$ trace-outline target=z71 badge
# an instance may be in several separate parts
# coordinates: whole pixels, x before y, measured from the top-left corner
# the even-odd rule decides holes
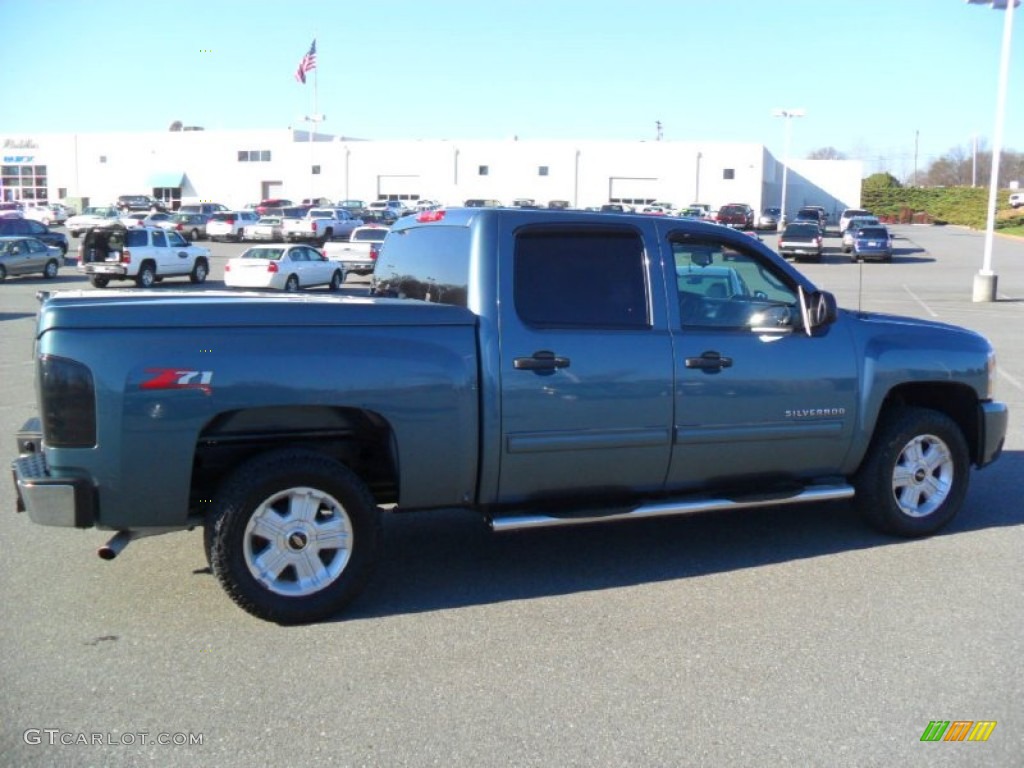
[[[171,368],[153,368],[145,370],[147,374],[152,374],[151,378],[144,380],[140,385],[140,389],[148,390],[198,389],[207,394],[212,393],[212,371],[186,370]]]

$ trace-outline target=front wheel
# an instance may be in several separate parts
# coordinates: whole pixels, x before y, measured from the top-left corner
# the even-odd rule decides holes
[[[364,482],[348,468],[323,454],[301,449],[285,449],[268,452],[248,461],[230,475],[217,492],[204,535],[212,570],[230,597],[243,609],[262,619],[287,624],[314,622],[335,615],[361,591],[379,555],[381,532],[380,512]]]
[[[201,284],[208,278],[208,265],[204,259],[198,259],[195,263],[190,275],[190,281],[194,284]]]
[[[950,522],[959,511],[966,493],[970,468],[970,458],[965,437],[957,424],[944,413],[921,407],[901,407],[883,412],[866,457],[854,480],[857,507],[866,520],[874,527],[884,532],[906,537],[918,537],[932,534]]]

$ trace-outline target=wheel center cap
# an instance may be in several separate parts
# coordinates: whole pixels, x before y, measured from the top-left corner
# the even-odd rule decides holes
[[[927,476],[926,470],[922,468],[918,468],[914,474],[914,479],[916,483],[920,483],[924,481]]]
[[[292,531],[287,538],[287,543],[290,549],[294,551],[302,551],[308,543],[308,537],[303,531]]]

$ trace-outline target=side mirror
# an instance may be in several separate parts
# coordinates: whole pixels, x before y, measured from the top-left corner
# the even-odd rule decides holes
[[[816,291],[807,296],[808,317],[811,328],[823,327],[834,322],[838,316],[838,309],[836,299],[832,293],[825,291]]]

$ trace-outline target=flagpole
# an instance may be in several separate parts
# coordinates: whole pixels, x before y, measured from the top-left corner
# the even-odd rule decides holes
[[[314,71],[313,100],[313,111],[311,116],[313,120],[311,124],[313,130],[311,131],[310,138],[310,199],[312,203],[314,196],[314,185],[315,187],[314,168],[313,133],[314,133],[319,119],[318,106],[318,76],[319,66],[315,66]],[[316,38],[313,39],[315,44]],[[318,58],[320,53],[317,53]]]

